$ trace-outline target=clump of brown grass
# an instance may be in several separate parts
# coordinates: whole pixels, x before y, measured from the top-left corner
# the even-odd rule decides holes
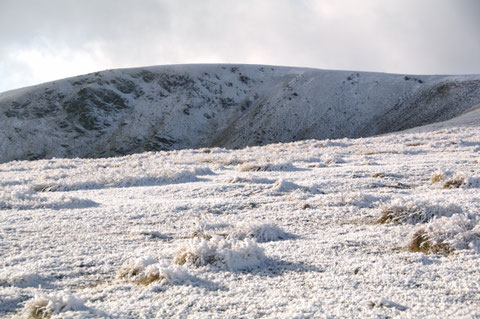
[[[380,216],[375,223],[380,224],[399,223],[398,221],[402,215],[405,211],[405,210],[399,207],[393,207],[389,208],[385,208],[381,210]]]
[[[190,264],[198,266],[205,264],[211,264],[214,262],[214,258],[208,259],[203,260],[205,261],[200,261],[200,256],[191,251],[189,251],[187,247],[181,247],[177,252],[173,259],[172,264],[174,264],[182,266],[188,264]]]
[[[46,319],[51,317],[53,313],[53,309],[47,307],[50,300],[46,299],[41,299],[37,298],[27,303],[27,304],[25,308],[25,317],[28,319]]]
[[[439,183],[445,180],[445,177],[443,173],[441,172],[436,172],[431,175],[431,183],[434,184]]]
[[[23,316],[29,319],[45,319],[65,311],[74,311],[84,309],[84,300],[76,297],[69,292],[64,291],[64,292],[53,293],[45,296],[43,293],[37,293],[33,299],[29,300],[26,304],[23,312]]]
[[[409,147],[413,147],[423,145],[422,143],[416,142],[408,142],[410,143],[406,143],[405,146]]]
[[[131,259],[122,265],[116,277],[120,279],[124,279],[141,284],[140,283],[146,282],[150,281],[150,282],[154,281],[153,278],[153,274],[147,274],[146,269],[151,265],[157,262],[153,259],[148,257],[147,258],[143,257],[144,258]]]
[[[145,286],[157,281],[164,281],[166,280],[165,276],[161,275],[159,270],[156,266],[151,265],[146,268],[144,272],[137,276],[135,280],[135,283],[139,285],[145,285]]]
[[[450,189],[459,188],[465,183],[465,179],[462,177],[455,177],[453,178],[448,180],[443,184],[443,188],[446,189]]]
[[[451,216],[452,214],[461,212],[461,208],[456,205],[451,203],[447,204],[435,204],[423,201],[416,201],[408,202],[396,200],[391,203],[382,207],[379,218],[377,219],[375,223],[380,224],[412,224],[425,223],[436,217],[447,216]]]
[[[198,267],[212,265],[233,270],[246,269],[264,262],[265,256],[262,248],[258,246],[256,241],[251,239],[238,240],[234,239],[225,239],[218,236],[214,236],[209,240],[195,238],[191,239],[180,247],[175,256],[172,263],[177,265]]]
[[[423,228],[416,231],[412,236],[408,244],[408,250],[412,252],[421,252],[427,254],[431,253],[438,254],[447,255],[451,254],[454,250],[451,246],[445,243],[434,243],[431,238]]]
[[[181,280],[187,276],[186,272],[181,267],[175,266],[161,267],[156,261],[151,258],[139,258],[137,259],[132,259],[124,264],[118,273],[117,278],[124,279],[139,285],[148,285],[154,282],[159,282],[160,284],[173,283],[176,281]]]

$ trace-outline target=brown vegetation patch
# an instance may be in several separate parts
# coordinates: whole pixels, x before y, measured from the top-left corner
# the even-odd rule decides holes
[[[408,245],[408,250],[412,252],[421,252],[427,254],[431,253],[438,254],[447,255],[451,254],[454,250],[451,246],[445,243],[433,243],[431,239],[428,235],[424,229],[418,229],[413,235]]]
[[[441,182],[441,181],[445,180],[445,178],[444,174],[440,172],[436,172],[431,175],[431,183],[433,184]]]
[[[464,178],[458,177],[457,178],[453,178],[446,181],[443,186],[444,189],[450,189],[459,188],[463,185],[465,181]]]

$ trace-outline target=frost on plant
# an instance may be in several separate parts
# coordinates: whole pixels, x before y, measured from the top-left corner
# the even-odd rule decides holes
[[[150,257],[139,257],[141,258],[131,259],[125,263],[120,270],[117,277],[121,279],[125,279],[140,285],[148,285],[154,282],[157,282],[161,284],[173,284],[182,280],[189,275],[182,267],[174,266],[170,266],[164,267],[158,264],[156,260]]]
[[[45,295],[42,293],[36,294],[33,299],[28,302],[25,307],[24,311],[26,318],[39,319],[50,318],[53,314],[57,314],[61,312],[68,311],[73,311],[85,309],[84,300],[74,296],[69,292],[62,292],[58,293],[54,293],[49,295]]]
[[[450,217],[444,217],[433,220],[415,231],[410,237],[408,244],[408,250],[415,252],[449,254],[455,250],[462,249],[469,249],[480,250],[480,226],[477,218],[469,217],[461,214],[457,214]]]
[[[141,275],[144,270],[145,270],[147,266],[157,263],[157,261],[151,257],[145,256],[147,257],[142,257],[134,259],[131,259],[124,263],[118,273],[117,277],[121,279],[127,279],[135,281],[135,277],[136,278]]]
[[[380,215],[376,222],[380,224],[387,224],[391,223],[396,224],[412,224],[425,223],[436,217],[449,216],[459,213],[462,211],[460,207],[451,203],[445,204],[437,203],[439,204],[434,204],[428,201],[413,201],[409,202],[400,200],[395,200],[390,203],[381,207]]]
[[[441,177],[436,177],[436,174],[432,175],[432,184],[434,183],[443,182],[442,187],[444,189],[468,188],[476,188],[480,187],[480,178],[473,176],[468,176],[467,174],[457,173],[455,175],[448,177],[448,178],[442,175]]]
[[[412,252],[421,252],[427,254],[432,253],[436,253],[446,255],[450,254],[453,250],[447,243],[439,242],[434,242],[425,229],[421,228],[412,234],[408,244],[408,249]]]
[[[253,223],[243,223],[229,228],[225,228],[229,225],[217,224],[210,225],[202,224],[196,225],[191,235],[191,238],[196,238],[208,240],[212,239],[212,237],[216,236],[228,239],[235,240],[254,239],[259,243],[282,240],[294,237],[293,235],[287,233],[277,226],[272,223],[261,223],[255,222]],[[222,230],[218,231],[220,227]]]
[[[30,190],[20,189],[12,189],[14,190],[0,191],[0,209],[26,209],[39,208],[44,207],[47,200],[46,198],[37,196],[36,193]]]
[[[180,248],[174,258],[173,263],[179,265],[185,265],[199,267],[209,265],[215,265],[219,267],[234,270],[246,269],[260,265],[266,259],[263,249],[259,247],[255,241],[251,239],[238,240],[234,239],[226,239],[219,236],[214,236],[209,240],[195,238],[191,239]]]
[[[272,189],[277,192],[281,193],[286,192],[293,191],[302,187],[294,183],[281,178],[273,184]]]
[[[40,192],[73,191],[73,190],[107,188],[127,187],[187,182],[195,180],[200,175],[209,175],[214,173],[209,168],[203,167],[198,167],[192,168],[184,166],[160,165],[154,166],[155,162],[139,165],[135,162],[118,163],[102,165],[100,161],[92,161],[89,165],[70,171],[69,174],[47,175],[42,175],[30,186],[33,191]],[[102,174],[98,174],[98,169],[101,169]]]
[[[252,238],[261,243],[264,242],[276,241],[286,239],[291,236],[285,232],[277,226],[271,223],[264,223],[260,224],[245,224],[241,225],[227,237],[242,240]]]
[[[373,203],[379,199],[377,197],[359,192],[354,192],[352,193],[348,193],[342,196],[339,203],[337,204],[344,205],[350,205],[359,207],[364,208],[368,207],[372,207],[372,203]]]
[[[431,175],[431,183],[434,184],[439,183],[445,180],[445,176],[443,172],[439,171],[435,172]]]
[[[460,176],[456,176],[452,178],[445,181],[442,188],[447,189],[460,188],[465,182],[465,178]]]

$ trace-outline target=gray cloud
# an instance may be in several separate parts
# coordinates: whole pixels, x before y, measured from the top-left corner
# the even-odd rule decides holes
[[[175,63],[255,63],[403,73],[480,73],[480,36],[478,38],[480,2],[475,0],[364,0],[265,0],[261,1],[247,0],[146,0],[138,1],[116,0],[44,0],[1,0],[0,6],[0,91],[72,75],[110,68]]]

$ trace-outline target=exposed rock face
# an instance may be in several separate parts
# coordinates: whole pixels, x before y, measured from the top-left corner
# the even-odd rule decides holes
[[[6,92],[0,94],[0,161],[62,157],[101,157],[116,156],[139,152],[216,146],[234,148],[278,142],[287,142],[304,139],[320,139],[350,137],[363,137],[405,129],[450,119],[480,103],[480,76],[416,76],[249,65],[178,65],[104,71]]]

